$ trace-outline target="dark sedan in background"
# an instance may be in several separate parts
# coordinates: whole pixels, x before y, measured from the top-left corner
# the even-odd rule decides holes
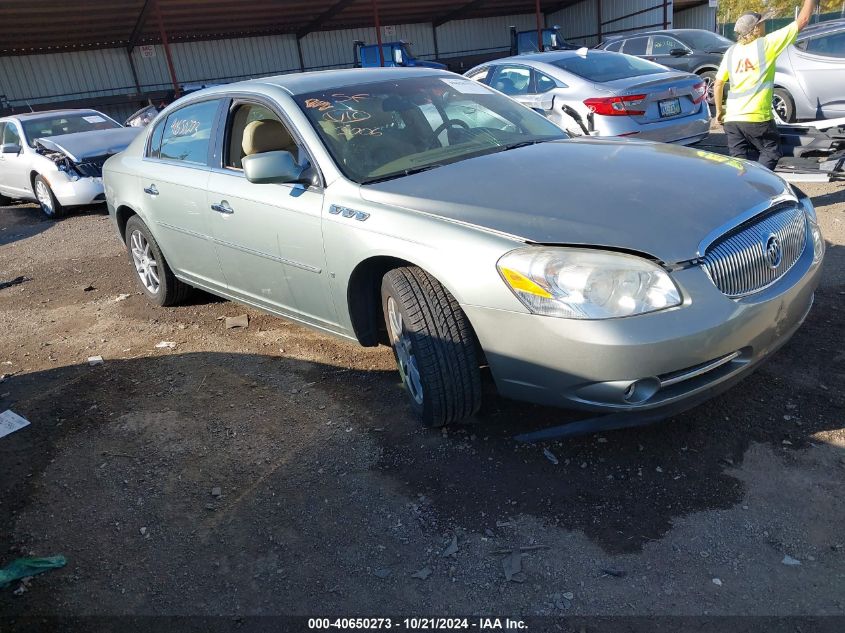
[[[724,54],[733,42],[725,37],[709,31],[697,29],[670,29],[633,34],[628,36],[612,37],[600,44],[598,48],[632,55],[646,59],[674,69],[697,74],[705,80],[707,87],[707,102],[713,104],[712,85],[715,75]]]

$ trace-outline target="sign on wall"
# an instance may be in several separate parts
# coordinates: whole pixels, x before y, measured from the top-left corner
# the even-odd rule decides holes
[[[155,51],[155,47],[152,45],[143,45],[139,47],[141,56],[143,58],[155,58],[156,54]]]
[[[391,38],[396,36],[396,26],[394,25],[388,25],[383,27],[384,32],[384,36],[387,38]]]

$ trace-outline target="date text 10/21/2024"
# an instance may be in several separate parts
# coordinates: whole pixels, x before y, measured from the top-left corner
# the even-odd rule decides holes
[[[397,629],[404,630],[527,630],[528,626],[523,620],[517,619],[490,617],[468,618],[411,617],[398,619],[386,618],[308,618],[308,630],[335,629],[381,630]]]

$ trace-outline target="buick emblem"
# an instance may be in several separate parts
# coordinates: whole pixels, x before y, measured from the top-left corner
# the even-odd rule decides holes
[[[765,256],[766,262],[770,268],[775,269],[780,265],[783,257],[783,251],[781,243],[779,239],[776,235],[770,235],[767,239],[764,246],[765,250]]]

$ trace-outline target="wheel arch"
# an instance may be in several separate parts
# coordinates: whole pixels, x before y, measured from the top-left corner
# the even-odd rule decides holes
[[[124,204],[117,207],[115,211],[115,220],[121,240],[125,242],[125,235],[127,223],[132,216],[139,215],[132,207]]]
[[[358,263],[351,273],[347,287],[347,305],[354,334],[362,346],[373,347],[383,343],[387,344],[388,340],[381,308],[381,285],[383,277],[391,270],[405,266],[416,266],[413,262],[397,257],[377,254]]]
[[[699,75],[705,72],[718,72],[718,66],[708,65],[710,64],[705,64],[695,70],[694,73]]]
[[[410,259],[393,255],[380,254],[368,257],[357,264],[350,275],[346,293],[347,306],[354,334],[361,346],[372,347],[382,344],[389,344],[382,311],[381,298],[381,285],[384,275],[396,268],[411,266],[419,268],[436,279],[452,296],[459,300],[458,296],[450,286],[436,272]]]

